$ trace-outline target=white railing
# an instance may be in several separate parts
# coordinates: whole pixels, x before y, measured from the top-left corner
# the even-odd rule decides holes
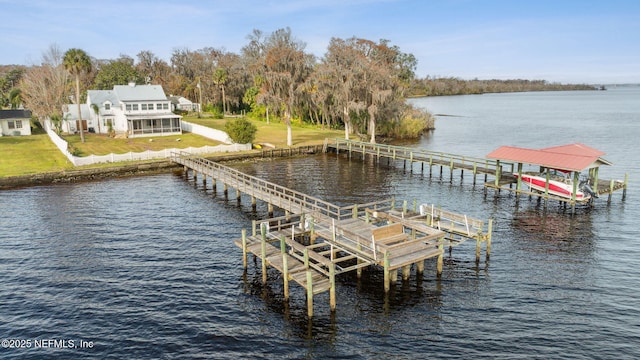
[[[47,119],[43,122],[43,126],[52,141],[65,156],[75,165],[74,158],[75,158],[68,150],[68,143],[60,137],[56,133],[52,128],[51,120]]]
[[[170,158],[172,153],[177,152],[186,152],[195,155],[228,152],[234,152],[250,150],[252,146],[250,143],[244,144],[233,144],[210,146],[206,146],[198,148],[191,147],[180,149],[172,148],[156,151],[132,152],[121,154],[93,155],[85,157],[78,157],[71,154],[68,150],[68,143],[57,135],[51,128],[52,127],[49,121],[44,121],[44,128],[52,141],[58,148],[71,162],[75,166],[90,165],[100,163],[112,163],[117,162],[162,159]]]

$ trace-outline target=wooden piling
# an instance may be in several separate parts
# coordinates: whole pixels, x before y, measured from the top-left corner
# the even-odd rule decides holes
[[[610,181],[610,184],[608,198],[607,202],[609,203],[611,202],[612,196],[614,189],[614,181],[612,178]]]
[[[266,248],[266,228],[263,223],[260,228],[261,228],[261,249],[262,271],[262,281],[263,285],[266,285],[267,279],[267,269]]]
[[[384,292],[387,293],[390,291],[390,269],[389,271],[390,264],[387,251],[385,251],[384,254]]]
[[[396,269],[390,271],[390,283],[395,286],[397,282],[398,274],[398,270]]]
[[[438,255],[437,264],[437,277],[441,277],[443,269],[444,246],[444,238],[441,238],[441,240],[438,247],[440,251],[440,254]]]
[[[362,267],[358,267],[356,271],[356,275],[358,280],[360,280],[362,276]],[[357,248],[358,252],[362,252],[362,244],[359,242],[358,241]],[[357,264],[359,264],[363,261],[359,258],[357,258]]]
[[[402,269],[402,279],[403,281],[407,281],[410,277],[411,265],[404,265]]]
[[[624,185],[623,188],[622,200],[623,202],[626,198],[626,196],[628,181],[628,173],[625,173]]]
[[[329,293],[330,300],[330,308],[331,312],[335,312],[336,308],[336,293],[335,272],[335,263],[332,262],[329,267],[330,295]]]
[[[493,223],[493,219],[489,219],[488,221],[487,238],[486,243],[487,241],[486,248],[486,261],[489,261],[490,257],[491,250],[492,232]]]
[[[476,183],[477,169],[477,164],[474,160],[473,167],[473,184],[475,187]]]
[[[242,229],[242,253],[243,267],[246,272],[248,266],[247,263],[247,248],[246,233],[246,229]]]
[[[286,249],[285,237],[281,235],[280,241],[280,245],[283,262],[283,279],[284,297],[285,301],[289,301],[289,282],[288,259],[288,255]]]
[[[311,269],[309,265],[309,260],[308,249],[304,248],[304,264],[306,271],[306,281],[307,299],[308,317],[311,318],[313,317],[313,293],[312,274]]]

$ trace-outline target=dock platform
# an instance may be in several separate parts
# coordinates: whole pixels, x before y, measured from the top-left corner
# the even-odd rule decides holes
[[[175,153],[171,160],[183,165],[187,174],[190,170],[195,184],[201,177],[204,185],[210,177],[214,192],[218,182],[222,182],[225,195],[228,194],[228,186],[236,187],[236,197],[240,203],[240,193],[250,194],[254,207],[256,199],[267,202],[271,215],[273,205],[284,210],[286,215],[253,222],[250,233],[242,232],[242,238],[234,241],[235,245],[242,249],[244,269],[247,269],[247,255],[252,254],[261,259],[263,284],[267,282],[267,267],[272,268],[283,274],[285,299],[289,298],[289,282],[293,281],[306,290],[309,318],[313,316],[313,295],[329,291],[331,311],[335,311],[335,276],[355,270],[359,279],[363,268],[371,266],[383,268],[384,274],[384,289],[387,293],[402,271],[402,280],[409,280],[412,267],[421,275],[424,270],[424,261],[437,257],[437,274],[441,276],[444,250],[445,246],[452,247],[469,239],[476,240],[476,262],[480,261],[481,243],[486,242],[486,258],[489,260],[492,225],[491,220],[483,221],[450,212],[425,204],[409,210],[406,200],[401,208],[396,206],[395,198],[374,202],[341,207],[311,196],[277,185],[203,158],[182,153]]]

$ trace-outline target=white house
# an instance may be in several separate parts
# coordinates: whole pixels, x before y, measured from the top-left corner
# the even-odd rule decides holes
[[[31,112],[27,110],[0,110],[0,136],[10,136],[31,135],[31,127],[30,122],[31,116]]]
[[[173,114],[171,110],[171,102],[166,96],[160,85],[137,85],[131,83],[127,85],[117,85],[111,90],[88,90],[87,95],[87,103],[81,108],[83,120],[87,121],[87,127],[86,131],[107,134],[112,131],[116,134],[125,134],[129,137],[137,137],[181,134],[181,116]],[[77,120],[77,105],[68,105],[63,117],[67,128],[62,127],[64,132],[76,132],[79,127]]]
[[[193,112],[199,112],[200,104],[193,102],[181,96],[176,96],[170,95],[169,99],[171,102],[172,110],[177,110]]]

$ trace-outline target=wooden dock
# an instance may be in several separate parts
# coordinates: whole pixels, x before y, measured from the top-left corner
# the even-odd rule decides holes
[[[341,207],[311,196],[266,181],[206,159],[183,153],[175,153],[171,161],[183,165],[186,171],[192,170],[194,183],[201,177],[204,184],[209,177],[215,190],[218,182],[222,182],[226,195],[230,186],[235,188],[238,201],[242,192],[251,196],[254,207],[257,199],[268,203],[271,217],[274,205],[286,212],[284,216],[253,222],[250,234],[243,230],[241,238],[234,243],[243,250],[243,267],[247,269],[247,255],[251,253],[262,260],[262,282],[267,282],[267,268],[272,267],[283,274],[285,299],[289,298],[289,282],[294,281],[306,290],[309,316],[313,316],[313,295],[329,291],[331,311],[335,310],[335,276],[355,270],[359,279],[363,268],[373,266],[382,268],[384,272],[384,289],[387,293],[398,278],[398,272],[402,270],[402,280],[408,280],[413,266],[418,274],[423,274],[425,260],[437,257],[437,274],[441,274],[445,246],[451,247],[469,239],[476,240],[476,261],[479,262],[481,243],[485,241],[487,261],[490,255],[492,223],[445,211],[432,205],[423,205],[409,209],[406,201],[397,209],[395,199],[390,199],[364,204]]]
[[[330,142],[327,138],[325,142],[325,150],[334,149],[336,153],[346,152],[350,159],[354,156],[360,156],[364,159],[366,155],[372,156],[379,161],[382,159],[403,161],[405,169],[408,161],[411,171],[413,171],[413,163],[421,164],[421,170],[424,171],[425,165],[429,167],[429,171],[431,175],[434,166],[439,166],[441,175],[443,167],[448,167],[452,179],[454,170],[461,170],[461,178],[464,174],[464,170],[469,171],[473,174],[473,181],[475,185],[476,175],[481,174],[485,175],[485,182],[487,179],[487,175],[495,175],[497,171],[502,171],[497,161],[489,159],[465,156],[448,153],[432,151],[422,149],[405,147],[382,144],[377,144],[341,139],[334,139]]]
[[[408,166],[412,172],[415,163],[420,164],[422,172],[427,165],[429,169],[429,174],[432,175],[433,167],[439,167],[441,176],[445,167],[449,168],[450,178],[453,179],[453,170],[460,170],[460,178],[464,177],[464,170],[473,173],[473,184],[476,184],[477,175],[484,175],[484,189],[492,188],[498,191],[504,190],[526,195],[535,196],[546,200],[556,200],[575,207],[578,201],[562,197],[531,191],[518,186],[517,178],[513,175],[522,164],[507,162],[493,159],[472,157],[453,154],[406,147],[370,143],[341,139],[325,139],[324,151],[332,149],[337,153],[345,152],[351,160],[354,156],[359,156],[363,159],[368,155],[373,157],[379,162],[386,158],[388,162],[392,160],[403,161],[405,170]],[[610,180],[596,179],[593,189],[598,196],[607,195],[610,204],[613,192],[622,190],[622,199],[626,199],[626,191],[629,177],[625,175],[625,180]],[[493,180],[488,181],[488,175],[493,176]]]

